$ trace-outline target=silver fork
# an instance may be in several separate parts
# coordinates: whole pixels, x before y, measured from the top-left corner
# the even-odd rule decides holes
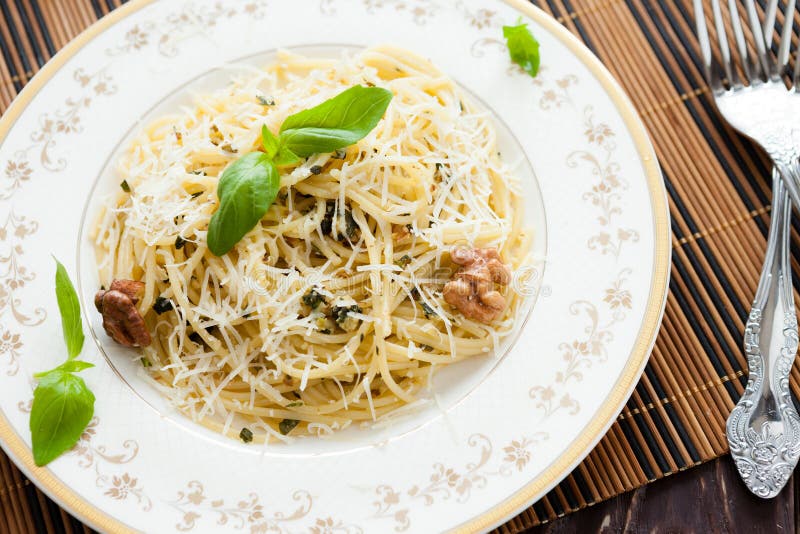
[[[744,349],[748,360],[749,380],[743,395],[728,418],[726,428],[731,453],[742,479],[753,493],[764,498],[774,497],[786,483],[800,457],[800,418],[794,407],[789,387],[789,375],[798,347],[797,321],[793,297],[789,247],[791,208],[790,198],[800,208],[800,62],[796,60],[791,89],[787,90],[782,80],[782,73],[789,60],[792,25],[784,23],[777,59],[772,57],[765,34],[771,38],[777,7],[777,0],[771,0],[767,9],[763,32],[753,0],[744,0],[747,21],[755,41],[755,54],[749,54],[737,7],[737,0],[728,0],[734,41],[740,57],[745,80],[740,78],[732,60],[719,0],[712,0],[712,9],[722,63],[722,72],[712,58],[710,40],[703,9],[703,0],[694,0],[698,36],[704,61],[705,75],[720,113],[731,126],[757,143],[768,153],[774,164],[772,212],[765,261],[744,334]],[[795,0],[786,5],[785,15],[791,22],[795,9]]]

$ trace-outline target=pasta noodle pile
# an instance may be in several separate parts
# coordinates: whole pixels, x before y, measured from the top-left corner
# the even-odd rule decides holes
[[[146,284],[138,307],[154,339],[142,352],[142,363],[177,407],[195,420],[226,435],[240,436],[244,427],[258,441],[327,434],[352,424],[380,421],[399,408],[425,399],[434,368],[493,351],[514,326],[524,299],[512,291],[506,293],[507,308],[499,319],[488,325],[468,319],[444,302],[441,289],[453,270],[448,251],[454,246],[495,247],[513,272],[529,259],[533,232],[523,226],[522,203],[516,179],[500,160],[492,120],[451,80],[426,61],[402,50],[382,46],[339,59],[318,59],[282,52],[267,69],[252,69],[219,91],[196,97],[192,105],[152,123],[139,134],[119,162],[119,174],[129,191],[121,191],[103,208],[94,232],[101,283],[107,286],[115,279],[133,279]],[[279,196],[262,220],[227,254],[217,258],[206,247],[206,229],[217,206],[216,183],[228,163],[258,148],[263,123],[275,133],[286,116],[315,105],[356,84],[384,87],[395,95],[382,121],[362,141],[336,153],[316,155],[282,172]]]

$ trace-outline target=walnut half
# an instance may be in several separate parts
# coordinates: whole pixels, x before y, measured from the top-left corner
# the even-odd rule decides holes
[[[119,344],[129,347],[145,347],[151,343],[151,338],[144,321],[136,306],[144,289],[144,283],[131,280],[114,280],[108,290],[101,290],[96,293],[94,301],[97,309],[103,316],[103,326],[107,334]]]
[[[502,294],[495,289],[494,284],[506,285],[510,282],[511,274],[509,268],[504,264],[495,248],[480,249],[476,248],[469,249],[458,248],[451,250],[451,260],[461,267],[445,285],[443,291],[443,296],[445,301],[456,308],[466,317],[483,323],[488,324],[500,316],[506,306],[506,301]]]

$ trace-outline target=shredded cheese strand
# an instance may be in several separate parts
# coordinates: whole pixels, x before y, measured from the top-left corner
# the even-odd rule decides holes
[[[326,435],[355,423],[387,422],[399,408],[424,405],[434,368],[490,351],[512,330],[522,298],[509,291],[507,312],[490,326],[467,319],[443,302],[441,268],[451,267],[448,250],[455,245],[496,248],[513,269],[527,261],[533,234],[523,226],[519,184],[499,157],[492,120],[458,86],[428,62],[406,51],[381,46],[338,60],[308,58],[283,52],[264,70],[253,71],[214,93],[197,96],[194,104],[150,124],[135,139],[119,163],[119,179],[128,181],[130,193],[120,192],[102,209],[94,232],[101,283],[107,285],[114,279],[135,279],[146,283],[139,309],[155,337],[152,345],[142,350],[148,373],[180,409],[202,424],[236,438],[244,426],[254,432],[256,441],[285,440],[282,427],[297,422],[290,435]],[[208,223],[217,206],[216,183],[226,165],[243,154],[258,149],[262,124],[277,132],[286,116],[317,104],[356,84],[375,84],[395,94],[384,118],[365,138],[341,153],[314,156],[282,174],[280,195],[261,222],[224,257],[213,256],[205,246]],[[158,316],[151,308],[158,297],[169,299],[174,308]],[[320,299],[318,306],[309,306],[312,289]]]

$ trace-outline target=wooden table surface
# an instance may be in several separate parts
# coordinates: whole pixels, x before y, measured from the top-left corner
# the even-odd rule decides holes
[[[764,534],[800,532],[800,485],[795,486],[793,476],[784,489],[774,500],[763,500],[752,495],[740,480],[730,457],[726,455],[718,459],[668,477],[528,531],[528,534],[597,533],[733,533]]]

